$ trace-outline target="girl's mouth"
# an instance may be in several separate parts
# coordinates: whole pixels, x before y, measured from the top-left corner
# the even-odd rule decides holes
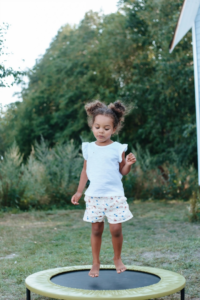
[[[103,138],[103,136],[98,136],[98,138]]]

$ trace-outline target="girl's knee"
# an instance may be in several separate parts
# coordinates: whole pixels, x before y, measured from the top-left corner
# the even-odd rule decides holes
[[[102,222],[98,222],[96,223],[92,223],[92,234],[96,236],[101,236],[103,232],[104,227],[104,223]]]
[[[122,233],[122,229],[121,224],[110,224],[110,231],[112,236],[115,237],[120,237]]]

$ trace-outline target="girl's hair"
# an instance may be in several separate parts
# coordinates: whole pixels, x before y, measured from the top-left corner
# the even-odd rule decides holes
[[[112,118],[113,122],[113,128],[117,130],[113,133],[116,134],[120,131],[123,126],[122,122],[124,121],[124,117],[127,113],[127,107],[119,100],[113,103],[110,103],[108,106],[98,100],[94,101],[86,104],[85,107],[88,117],[88,124],[91,129],[97,115],[104,115],[109,117]]]

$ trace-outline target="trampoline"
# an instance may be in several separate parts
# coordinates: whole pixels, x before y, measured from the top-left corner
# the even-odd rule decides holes
[[[117,273],[114,265],[107,266],[102,264],[101,267],[99,277],[93,278],[87,275],[92,266],[76,266],[59,268],[46,270],[35,273],[27,277],[25,281],[26,286],[27,300],[31,300],[31,291],[37,294],[48,297],[57,299],[80,300],[86,299],[95,300],[101,300],[120,299],[126,300],[137,299],[149,299],[161,297],[175,293],[180,291],[181,296],[181,300],[184,300],[185,296],[185,278],[181,275],[177,273],[163,269],[139,266],[128,266],[126,271],[119,274]]]

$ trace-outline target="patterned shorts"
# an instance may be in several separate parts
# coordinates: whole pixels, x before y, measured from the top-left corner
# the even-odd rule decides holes
[[[133,216],[129,209],[129,206],[127,202],[127,198],[123,196],[103,197],[93,197],[85,195],[86,208],[83,219],[84,221],[93,223],[100,222],[104,222],[105,217],[107,217],[109,223],[111,224],[115,224],[124,222],[132,218]]]

